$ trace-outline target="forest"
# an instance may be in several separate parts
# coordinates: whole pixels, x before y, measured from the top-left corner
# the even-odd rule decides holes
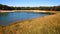
[[[11,6],[0,4],[0,10],[45,10],[56,11],[60,11],[60,5],[58,6],[52,6],[48,7],[44,6],[36,7],[17,7]]]

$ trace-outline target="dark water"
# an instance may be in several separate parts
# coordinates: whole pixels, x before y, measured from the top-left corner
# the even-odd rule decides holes
[[[12,12],[8,13],[0,13],[0,25],[4,26],[11,23],[19,20],[23,20],[35,18],[41,16],[45,16],[47,14],[41,14],[33,13],[21,12]]]

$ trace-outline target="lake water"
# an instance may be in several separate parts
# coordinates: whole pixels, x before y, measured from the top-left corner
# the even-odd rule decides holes
[[[13,22],[21,20],[25,20],[35,18],[40,16],[44,16],[48,14],[42,14],[34,13],[22,12],[10,12],[8,13],[0,13],[0,25],[4,26]]]

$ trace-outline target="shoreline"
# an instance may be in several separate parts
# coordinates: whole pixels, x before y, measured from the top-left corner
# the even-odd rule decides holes
[[[0,10],[0,14],[2,12],[54,12],[56,11],[52,11],[42,10]]]
[[[4,13],[13,12],[30,12],[35,13],[46,14],[52,15],[53,14],[60,13],[60,11],[53,11],[41,10],[0,10],[0,13]]]

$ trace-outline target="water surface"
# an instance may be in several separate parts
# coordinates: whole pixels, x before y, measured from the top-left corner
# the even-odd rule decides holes
[[[10,12],[8,13],[0,13],[0,25],[4,26],[13,22],[20,20],[25,20],[35,18],[40,16],[44,16],[48,14],[42,14],[34,13],[22,12]]]

